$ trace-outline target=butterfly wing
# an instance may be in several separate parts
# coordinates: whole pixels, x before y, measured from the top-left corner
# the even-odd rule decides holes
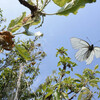
[[[90,53],[90,54],[86,61],[86,64],[90,64],[93,60],[94,56],[94,51],[93,49]]]
[[[85,60],[89,57],[91,52],[87,49],[89,48],[83,48],[79,49],[80,50],[76,53],[75,57],[79,62],[80,60],[80,62]]]
[[[71,38],[71,43],[73,48],[75,49],[88,48],[90,46],[89,43],[88,43],[85,41],[78,38]]]
[[[94,51],[96,58],[100,58],[100,47],[94,47]]]
[[[75,49],[79,49],[89,47],[89,43],[88,43],[85,41],[78,38],[71,38],[71,43],[73,48]]]
[[[72,47],[75,49],[79,49],[80,50],[76,53],[75,57],[78,61],[82,62],[80,61],[85,61],[86,59],[86,64],[90,64],[93,60],[94,56],[94,50],[89,50],[90,45],[88,45],[90,44],[85,41],[78,38],[71,38]],[[95,51],[96,53],[95,54],[97,58],[98,56],[97,55],[100,49],[99,47],[99,49],[95,47]],[[99,56],[100,58],[100,55]]]

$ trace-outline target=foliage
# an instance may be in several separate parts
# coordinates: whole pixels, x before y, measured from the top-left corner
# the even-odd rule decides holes
[[[27,98],[31,98],[32,97],[31,94],[32,91],[30,87],[33,83],[33,81],[37,76],[39,73],[39,67],[40,61],[47,55],[42,51],[41,46],[41,44],[39,43],[36,44],[34,41],[37,41],[35,38],[33,42],[33,40],[29,40],[25,42],[24,40],[24,42],[20,40],[19,39],[16,43],[17,46],[11,50],[9,53],[5,53],[5,57],[0,60],[0,67],[1,65],[0,70],[1,71],[0,78],[0,98],[4,99],[4,98],[6,99],[13,100],[14,98],[17,87],[15,86],[17,86],[17,82],[19,77],[19,71],[21,67],[21,65],[22,63],[24,67],[22,72],[21,75],[21,84],[20,86],[18,98],[22,100],[23,98],[23,100]],[[26,60],[26,58],[28,53],[30,55],[30,59]],[[24,48],[21,52],[20,54],[18,50],[18,49],[22,49],[22,47]],[[25,54],[23,58],[23,52],[26,53],[26,56]],[[19,45],[20,43],[20,47]],[[16,47],[17,47],[18,47],[17,49]]]
[[[57,49],[56,57],[59,57],[59,60],[57,64],[57,69],[59,69],[59,71],[53,71],[52,75],[51,75],[47,77],[45,82],[40,85],[36,91],[33,91],[33,89],[32,85],[34,84],[34,80],[35,80],[39,73],[39,67],[40,63],[42,60],[46,55],[44,51],[43,51],[41,47],[41,43],[37,43],[38,39],[44,35],[40,32],[34,33],[29,31],[29,28],[34,25],[38,25],[38,26],[34,28],[38,28],[41,27],[44,21],[44,18],[48,15],[59,15],[68,16],[70,13],[77,14],[78,10],[81,8],[85,7],[87,3],[92,3],[97,1],[95,0],[52,0],[56,5],[60,7],[59,11],[52,14],[45,13],[45,9],[48,4],[49,4],[51,0],[36,0],[36,2],[35,2],[31,0],[19,0],[20,3],[31,10],[31,15],[30,13],[27,17],[26,12],[23,12],[21,16],[16,18],[12,20],[8,26],[7,30],[2,29],[0,33],[0,51],[3,56],[0,55],[0,98],[4,100],[17,100],[15,99],[22,100],[29,100],[33,99],[38,100],[71,100],[78,96],[78,100],[90,100],[93,98],[94,94],[97,94],[99,99],[100,97],[100,85],[99,87],[100,78],[96,76],[100,75],[100,71],[98,71],[99,66],[97,64],[94,69],[95,70],[92,70],[88,68],[84,69],[83,74],[75,73],[75,78],[72,78],[71,73],[74,73],[74,68],[78,67],[76,63],[71,61],[71,58],[68,56],[67,51],[68,50],[63,47],[59,49]],[[18,36],[15,36],[20,34],[24,34],[27,36],[32,36],[35,38],[32,40],[30,39],[26,41],[23,41],[19,39],[13,40],[15,39],[11,39]],[[0,25],[3,20],[2,11],[0,8]],[[19,33],[18,34],[18,30],[19,30],[22,26],[25,30]],[[5,50],[9,50],[10,51],[5,51]]]
[[[39,1],[37,0],[37,2],[33,2],[30,0],[28,0],[26,1],[34,7],[38,7],[39,8],[35,11],[34,12],[35,14],[33,18],[32,15],[33,14],[31,14],[27,16],[26,17],[26,12],[23,12],[21,16],[16,18],[17,19],[13,19],[10,23],[7,30],[13,33],[14,32],[15,32],[23,26],[25,29],[25,31],[29,29],[29,27],[31,27],[33,25],[37,25],[41,22],[41,24],[37,27],[35,28],[39,28],[41,25],[42,27],[42,25],[44,21],[44,17],[47,15],[52,15],[52,14],[43,13],[45,12],[43,11],[45,7],[49,4],[50,0],[41,0]],[[54,0],[52,1],[60,7],[62,8],[57,12],[53,14],[54,15],[62,15],[66,16],[70,14],[71,13],[76,14],[80,8],[86,7],[84,6],[88,3],[92,3],[97,1],[95,0],[61,0],[63,1],[59,0]],[[24,32],[20,33],[23,34],[24,34]],[[42,23],[41,20],[41,18],[42,19]],[[36,5],[38,6],[35,6]]]
[[[3,18],[2,11],[0,7],[0,25],[4,19]],[[1,24],[0,26],[1,28]]]
[[[2,16],[2,11],[0,7],[0,23],[1,23],[3,15]]]
[[[97,88],[98,92],[100,89],[98,85],[99,81],[100,83],[100,78],[96,77],[97,73],[100,73],[100,71],[97,71],[98,67],[98,65],[95,66],[94,70],[92,70],[88,68],[84,69],[83,74],[81,75],[77,73],[75,75],[79,77],[77,78],[73,78],[69,75],[71,74],[73,70],[69,70],[72,69],[74,68],[72,67],[76,67],[76,64],[70,60],[70,56],[69,58],[66,52],[65,51],[67,50],[62,47],[62,48],[56,50],[58,50],[57,55],[59,54],[62,56],[59,56],[60,60],[58,63],[60,62],[58,75],[55,70],[52,75],[47,77],[46,81],[42,84],[39,87],[36,92],[36,97],[40,99],[39,100],[43,99],[43,100],[47,99],[46,100],[50,99],[49,100],[55,99],[53,100],[68,100],[66,99],[70,100],[74,99],[74,96],[75,98],[77,94],[79,94],[78,99],[79,100],[90,100],[94,95],[94,93],[100,94],[96,91],[92,91],[91,87],[92,88]]]
[[[77,14],[78,10],[81,8],[86,7],[84,6],[88,3],[96,2],[96,0],[61,0],[63,1],[57,0],[53,0],[58,6],[63,7],[58,11],[57,15],[63,15],[68,16],[70,13]]]

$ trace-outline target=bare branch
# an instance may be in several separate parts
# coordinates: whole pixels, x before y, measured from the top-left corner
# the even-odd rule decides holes
[[[34,13],[37,12],[37,8],[38,10],[37,6],[30,5],[27,1],[23,0],[19,0],[20,3],[31,10],[32,17],[34,17]]]

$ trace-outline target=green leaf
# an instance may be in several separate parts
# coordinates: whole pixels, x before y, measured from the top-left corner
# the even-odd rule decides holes
[[[100,71],[95,71],[95,73],[99,73],[100,75]]]
[[[45,98],[46,98],[52,94],[53,94],[53,90],[48,89],[50,90],[49,91],[46,95]]]
[[[41,0],[42,5],[43,4],[43,0]]]
[[[46,89],[46,85],[43,85],[42,89],[45,91]]]
[[[94,69],[95,69],[95,70],[99,68],[99,66],[97,64]]]
[[[20,55],[26,60],[31,60],[30,54],[29,53],[23,46],[19,45],[15,45],[16,48]]]
[[[59,67],[59,71],[62,71],[61,67],[60,69]]]
[[[33,0],[27,0],[28,3],[34,6],[35,4],[31,1]]]
[[[59,6],[62,7],[67,3],[71,1],[72,0],[53,0],[54,3]]]
[[[100,78],[99,80],[95,79],[92,79],[88,82],[93,83],[95,83],[100,82]]]
[[[68,16],[70,13],[77,14],[78,10],[81,8],[85,7],[85,4],[89,3],[96,2],[96,0],[74,0],[72,3],[72,1],[68,3],[67,3],[58,11],[59,12],[55,14],[60,15]],[[68,0],[66,0],[66,1],[67,1]]]
[[[76,78],[75,80],[74,78],[74,82],[81,82],[81,80]]]
[[[71,66],[71,71],[73,71],[73,68]]]
[[[59,63],[58,61],[57,67],[61,65],[60,61]]]
[[[70,71],[67,71],[66,74],[70,74]]]
[[[83,76],[79,74],[76,73],[74,74],[80,78],[83,78]]]
[[[99,90],[99,94],[98,98],[100,98],[100,92]]]
[[[94,87],[98,87],[96,88],[100,87],[95,83],[90,83],[90,86]]]
[[[12,33],[16,31],[21,27],[22,27],[22,21],[25,16],[26,16],[26,12],[24,12],[21,14],[23,15],[13,20],[12,19],[7,29],[8,31],[12,32]]]

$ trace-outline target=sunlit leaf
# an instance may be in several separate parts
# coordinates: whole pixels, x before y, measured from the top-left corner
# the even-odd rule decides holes
[[[67,3],[71,1],[72,0],[53,0],[54,3],[61,7],[62,7]]]
[[[71,66],[71,71],[73,71],[73,68]]]
[[[27,0],[28,3],[32,5],[36,5],[31,1],[33,0]]]
[[[90,86],[94,87],[98,87],[96,88],[100,87],[96,84],[98,83],[90,83]]]
[[[43,0],[41,0],[42,5],[43,4]]]
[[[46,98],[52,94],[53,94],[53,90],[49,89],[49,91],[46,95],[45,98]]]
[[[71,0],[70,2],[66,4],[58,11],[57,15],[61,15],[68,16],[70,13],[77,14],[78,10],[81,8],[85,7],[85,4],[95,2],[97,0],[72,0],[74,1]]]
[[[80,78],[83,78],[83,76],[79,74],[76,73],[74,74]]]
[[[70,74],[70,71],[67,71],[66,74]]]
[[[17,19],[11,20],[11,21],[7,29],[9,29],[7,30],[12,32],[12,33],[18,30],[22,25],[22,21],[25,16],[26,16],[26,12],[24,12],[23,11],[22,16],[15,18]]]
[[[99,73],[100,75],[100,71],[95,71],[95,73]]]
[[[79,79],[74,79],[74,82],[81,82],[81,80]]]
[[[95,83],[100,82],[100,78],[99,80],[95,79],[92,79],[88,82],[93,83]]]
[[[31,58],[29,53],[23,46],[19,45],[15,45],[16,48],[20,55],[26,60],[30,60]]]
[[[94,69],[95,69],[95,70],[99,68],[99,66],[97,64]]]
[[[62,63],[58,62],[57,66],[60,66],[61,64]]]

